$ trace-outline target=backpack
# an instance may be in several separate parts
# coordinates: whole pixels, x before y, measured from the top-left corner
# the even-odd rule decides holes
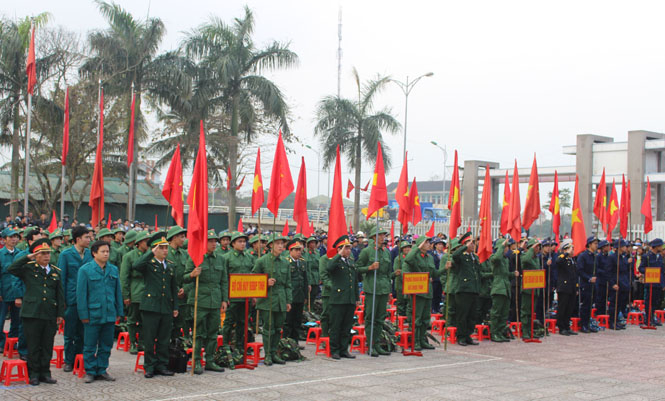
[[[177,338],[173,341],[172,341],[169,347],[169,354],[168,369],[176,373],[185,373],[187,370],[187,364],[190,358],[185,349],[184,342],[183,338]]]
[[[225,346],[218,348],[213,357],[214,362],[219,366],[228,368],[234,370],[236,364],[242,364],[243,360],[243,354],[238,352],[237,349],[229,346]]]
[[[278,344],[276,353],[278,357],[285,361],[302,361],[306,359],[301,353],[298,344],[294,339],[288,338],[281,338]]]

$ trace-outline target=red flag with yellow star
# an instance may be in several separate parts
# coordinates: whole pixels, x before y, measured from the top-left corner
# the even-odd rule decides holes
[[[620,233],[623,238],[627,238],[628,220],[628,198],[627,187],[624,175],[622,173],[622,189],[620,205]]]
[[[480,205],[479,218],[481,230],[480,231],[480,238],[477,253],[481,264],[488,259],[492,255],[491,212],[491,180],[489,170],[490,170],[487,164],[482,195]]]
[[[651,203],[651,196],[650,181],[648,176],[647,178],[647,184],[645,196],[641,208],[641,212],[644,216],[645,219],[644,224],[644,235],[648,234],[653,228],[652,208]]]
[[[511,193],[508,171],[506,170],[504,182],[504,192],[503,196],[501,216],[500,225],[500,230],[501,234],[505,236],[509,232],[508,226],[509,208]]]
[[[515,241],[519,241],[522,233],[522,229],[520,211],[519,179],[519,175],[516,160],[515,161],[512,188],[508,222],[508,232]]]
[[[410,192],[412,223],[415,227],[422,219],[422,215],[419,196],[417,187],[416,178],[414,177],[413,181],[410,188]]]
[[[615,184],[615,180],[613,178],[612,190],[608,207],[608,221],[607,240],[611,242],[611,234],[617,223],[619,218],[619,202]]]
[[[555,169],[554,184],[552,193],[552,197],[550,201],[549,211],[551,212],[552,216],[552,228],[556,242],[559,243],[560,229],[560,203],[558,185],[558,174]]]
[[[395,199],[399,206],[398,215],[398,220],[401,225],[402,232],[406,233],[408,229],[408,225],[411,218],[411,212],[410,207],[411,203],[409,199],[409,193],[408,170],[407,158],[405,157],[397,187],[395,193]]]
[[[267,208],[277,217],[280,204],[293,192],[294,188],[293,182],[282,136],[281,130],[280,130],[273,163],[267,203]]]
[[[594,203],[593,211],[594,215],[598,218],[602,229],[606,232],[607,224],[607,197],[605,173],[605,168],[603,171],[600,182],[597,187],[596,192],[596,197]]]
[[[255,165],[255,169],[253,183],[252,195],[251,206],[251,213],[253,217],[256,212],[262,205],[264,201],[264,196],[263,185],[260,166],[260,147],[257,151],[257,156]]]
[[[379,141],[377,145],[377,159],[372,180],[372,185],[366,219],[367,220],[376,212],[388,204],[386,181],[385,180],[385,171],[381,145]]]
[[[528,230],[532,223],[537,219],[541,212],[539,192],[538,173],[535,153],[532,166],[526,198],[522,222],[523,227]]]
[[[455,150],[453,175],[451,180],[448,204],[448,208],[450,211],[449,236],[450,239],[457,237],[457,231],[461,224],[460,192],[459,172],[458,165],[458,155],[457,150]]]
[[[167,201],[172,206],[171,214],[178,226],[184,226],[184,208],[183,193],[182,168],[180,150],[180,144],[178,144],[171,161],[167,174],[162,192],[162,194]]]
[[[303,228],[309,226],[307,207],[307,196],[306,173],[306,169],[304,157],[302,157],[300,170],[295,195],[293,214],[293,220],[297,222],[296,232],[303,233]]]
[[[576,256],[580,253],[585,250],[586,244],[586,232],[582,213],[580,205],[578,186],[579,184],[579,179],[576,174],[576,178],[574,192],[573,207],[571,219],[571,229],[574,251],[574,256]]]

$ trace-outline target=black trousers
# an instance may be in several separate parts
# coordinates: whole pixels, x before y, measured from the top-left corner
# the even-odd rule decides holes
[[[575,293],[558,293],[557,325],[559,331],[570,330],[570,319],[572,315],[574,307],[577,302],[577,297]]]
[[[442,298],[442,294],[443,290],[441,280],[433,280],[432,283],[433,294],[431,302],[431,309],[432,313],[440,313]]]
[[[353,327],[354,319],[355,304],[329,304],[330,314],[330,320],[329,331],[331,354],[339,354],[348,350],[350,341],[350,331]]]
[[[284,326],[284,336],[293,339],[297,342],[299,341],[302,323],[302,317],[303,313],[304,303],[291,303],[291,310],[287,313],[286,318],[286,322]]]
[[[56,319],[22,318],[23,328],[26,338],[28,354],[27,361],[28,371],[30,378],[51,377],[50,368],[50,362],[52,357],[54,338],[56,331]]]

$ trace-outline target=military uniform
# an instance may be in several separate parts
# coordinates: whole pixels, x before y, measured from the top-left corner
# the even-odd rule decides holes
[[[576,261],[579,280],[580,302],[580,320],[582,332],[595,332],[596,330],[589,327],[592,305],[592,288],[596,285],[590,280],[595,277],[596,271],[596,253],[586,249],[579,254]],[[598,240],[593,237],[589,237],[587,240],[587,247],[593,242]]]
[[[392,276],[394,280],[394,287],[396,295],[396,301],[395,303],[397,316],[407,316],[407,310],[408,298],[403,295],[403,285],[401,273],[404,263],[404,258],[407,257],[400,252],[399,253],[393,262],[393,271]],[[410,241],[400,241],[400,248],[411,247]]]
[[[311,249],[307,246],[303,253],[303,256],[307,264],[307,268],[309,275],[309,284],[311,288],[309,295],[309,301],[310,305],[313,304],[321,292],[320,285],[319,262],[320,256],[317,248]],[[307,239],[307,245],[313,241],[317,241],[317,238],[313,236]]]
[[[644,284],[644,293],[645,307],[647,315],[651,311],[652,316],[647,318],[647,323],[654,322],[660,323],[653,314],[655,314],[655,310],[660,309],[662,298],[662,285],[665,285],[665,280],[663,276],[665,273],[663,258],[659,249],[656,253],[653,248],[662,247],[664,242],[658,237],[650,242],[651,249],[649,251],[642,255],[641,262],[638,268],[639,272],[644,276],[646,267],[661,267],[661,284]]]
[[[452,255],[453,261],[451,269],[453,273],[456,277],[457,285],[454,289],[455,295],[457,338],[458,344],[462,345],[471,344],[478,344],[473,342],[470,336],[473,332],[474,328],[474,324],[473,317],[476,306],[479,289],[479,279],[477,274],[479,261],[475,253],[467,252],[467,245],[461,245]],[[470,233],[467,233],[460,238],[460,243],[466,242],[466,238],[470,237]]]
[[[479,278],[479,292],[477,309],[476,324],[482,324],[488,320],[489,313],[492,303],[491,295],[492,279],[492,267],[488,259],[482,263],[479,264],[479,270],[478,274]]]
[[[57,265],[58,259],[60,255],[64,248],[62,242],[59,247],[55,247],[53,243],[51,243],[51,249],[50,256],[51,254],[49,265]],[[49,240],[52,241],[57,238],[63,239],[63,235],[61,230],[56,230],[49,235]]]
[[[167,259],[173,263],[175,272],[175,282],[179,292],[183,288],[183,295],[176,298],[176,302],[178,306],[179,315],[173,319],[173,328],[171,338],[174,339],[181,336],[181,331],[187,337],[190,333],[192,322],[191,309],[187,304],[187,291],[184,291],[183,277],[187,261],[189,260],[189,256],[183,247],[176,248],[169,246]],[[172,226],[167,233],[167,241],[169,241],[176,235],[186,232],[181,226]]]
[[[142,274],[137,270],[132,269],[133,264],[142,257],[144,253],[137,247],[132,250],[123,256],[120,272],[120,278],[122,286],[122,294],[124,300],[130,300],[130,304],[126,306],[126,310],[128,329],[128,334],[131,342],[130,347],[130,353],[135,354],[139,351],[139,344],[143,343],[141,338],[142,324],[140,309],[140,303],[143,297],[145,285]],[[136,244],[149,238],[146,232],[140,232],[136,238]]]
[[[16,277],[10,274],[7,270],[22,252],[16,248],[9,250],[6,246],[0,249],[0,297],[2,297],[0,304],[0,325],[4,326],[7,313],[10,315],[11,322],[8,336],[14,338],[24,338],[20,315],[20,308],[15,305],[15,300],[21,292],[23,285],[22,281]],[[18,236],[17,232],[11,228],[7,228],[2,231],[2,236],[6,238],[13,236]],[[4,350],[5,338],[6,336],[4,331],[0,329],[0,345]],[[24,343],[22,348],[27,347]]]
[[[577,269],[574,257],[566,255],[563,251],[570,247],[572,243],[562,243],[561,247],[562,253],[560,254],[556,260],[557,280],[556,287],[558,304],[557,309],[557,326],[561,334],[568,335],[572,333],[570,330],[570,321],[576,301],[577,286]]]
[[[350,331],[353,326],[354,320],[354,313],[356,306],[359,301],[358,274],[351,255],[345,258],[338,254],[327,262],[327,269],[331,284],[331,293],[329,301],[330,305],[330,325],[329,330],[331,354],[334,359],[339,359],[340,357],[355,358],[354,356],[350,355],[348,350],[350,342]],[[334,242],[335,249],[350,245],[347,236],[343,236]]]
[[[609,329],[623,329],[626,327],[617,322],[615,327],[615,314],[618,318],[620,312],[623,316],[627,316],[626,306],[628,302],[630,281],[630,265],[629,261],[631,257],[624,250],[618,257],[618,282],[616,273],[610,275],[609,279],[610,281],[609,308],[608,312],[610,316],[609,321]],[[615,241],[616,247],[623,247],[627,246],[626,240]],[[611,287],[618,284],[618,299],[617,296],[617,290]],[[617,259],[616,252],[613,259]],[[618,310],[614,310],[618,307]]]
[[[304,306],[309,294],[309,283],[310,275],[308,270],[306,261],[302,257],[297,259],[288,255],[287,259],[289,263],[291,279],[291,289],[292,295],[291,310],[287,312],[286,321],[284,327],[284,336],[292,339],[298,342],[300,337]],[[288,246],[290,250],[294,246],[302,246],[298,240],[291,240]]]
[[[178,310],[177,296],[178,288],[175,277],[175,265],[169,259],[157,260],[151,249],[132,265],[132,269],[140,272],[143,277],[145,286],[143,296],[140,304],[143,326],[144,361],[145,375],[149,378],[155,373],[170,375],[174,373],[167,370],[169,355],[169,342],[173,324],[173,313]],[[151,247],[162,246],[168,246],[164,232],[154,234],[151,238]]]
[[[63,318],[65,302],[60,276],[59,269],[52,265],[41,266],[35,261],[25,256],[18,259],[8,268],[8,272],[21,279],[26,288],[21,309],[21,316],[26,337],[28,354],[27,361],[31,384],[38,384],[40,380],[55,383],[51,378],[50,365],[53,350],[54,336],[57,328],[56,322],[57,318]],[[34,242],[31,248],[31,253],[44,252],[49,252],[50,248],[48,240],[42,239]]]
[[[226,346],[230,345],[235,340],[236,349],[242,350],[244,346],[244,340],[247,333],[244,333],[245,321],[245,298],[239,298],[237,299],[231,299],[227,309],[223,326],[223,337]],[[224,264],[227,274],[247,274],[251,273],[254,266],[254,259],[246,250],[238,251],[234,249],[221,257],[222,263]],[[232,238],[232,245],[235,240],[242,238],[248,239],[243,233],[236,233]],[[234,329],[235,331],[235,339],[233,336]]]
[[[329,337],[330,308],[329,303],[332,285],[330,279],[327,268],[328,260],[327,256],[321,256],[319,259],[318,268],[320,279],[322,283],[321,299],[322,303],[322,310],[320,318],[320,321],[323,337]]]
[[[257,260],[253,269],[253,273],[268,274],[268,277],[276,280],[273,286],[269,287],[268,294],[266,298],[257,299],[256,308],[265,313],[261,313],[263,324],[263,341],[267,364],[284,362],[276,355],[277,347],[279,340],[279,334],[283,327],[285,322],[287,310],[287,305],[291,305],[292,299],[291,276],[289,262],[280,255],[276,257],[273,253],[268,253]],[[273,237],[270,242],[278,240],[286,241],[285,237]]]
[[[534,293],[534,297],[540,291],[536,290],[522,289],[522,297],[520,319],[522,326],[523,338],[532,338],[531,327],[531,322],[533,309],[532,306],[532,292]],[[528,244],[529,248],[522,258],[522,271],[531,270],[539,270],[540,268],[538,256],[534,248],[540,244],[534,240],[530,240]]]
[[[490,293],[492,301],[490,316],[490,331],[492,341],[499,342],[504,342],[509,341],[505,334],[508,330],[507,323],[509,312],[510,296],[511,292],[510,279],[509,263],[508,259],[504,253],[503,239],[499,239],[495,245],[495,251],[489,260],[492,270],[492,283]]]

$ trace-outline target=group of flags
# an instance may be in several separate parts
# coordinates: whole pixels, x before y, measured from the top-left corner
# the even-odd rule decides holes
[[[400,223],[402,233],[407,233],[409,224],[416,225],[422,220],[422,218],[419,195],[415,175],[410,186],[409,185],[408,176],[407,153],[405,157],[397,187],[396,186],[395,198],[399,206],[397,219]],[[368,215],[370,214],[368,209]]]

